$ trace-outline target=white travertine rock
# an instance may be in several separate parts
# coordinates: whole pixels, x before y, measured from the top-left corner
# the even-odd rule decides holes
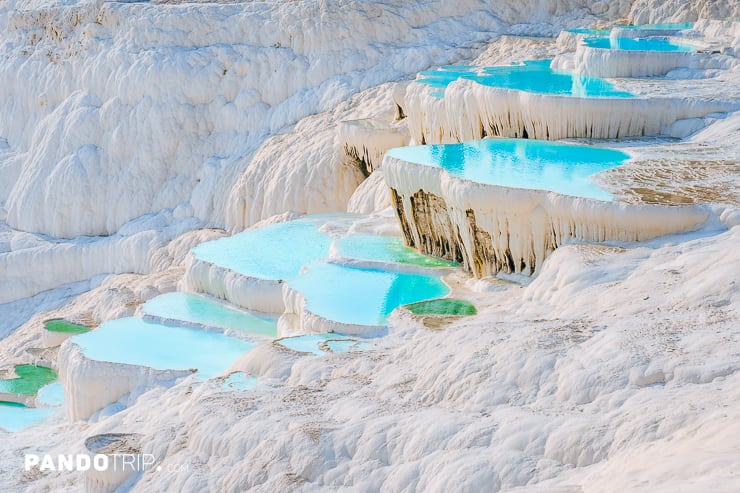
[[[559,246],[574,240],[597,242],[612,240],[628,242],[643,241],[667,234],[688,231],[700,227],[708,217],[708,212],[701,207],[685,206],[636,205],[567,196],[540,190],[517,189],[471,182],[452,176],[443,169],[406,162],[387,156],[383,166],[386,182],[394,192],[396,210],[402,224],[407,243],[425,253],[460,262],[477,277],[494,275],[499,272],[533,274],[539,269],[547,256]]]
[[[72,421],[87,419],[94,413],[108,405],[114,403],[137,388],[148,388],[192,374],[192,370],[158,370],[142,366],[93,360],[86,357],[74,340],[69,339],[61,346],[58,357],[59,377],[64,389],[66,414],[68,419]]]
[[[574,56],[574,71],[588,77],[615,78],[621,77],[626,78],[653,77],[666,75],[671,70],[701,63],[699,58],[707,58],[700,54],[689,52],[663,52],[632,50],[622,50],[590,47],[579,43]],[[553,61],[557,68],[557,59]]]
[[[479,139],[486,136],[523,137],[547,140],[570,138],[619,138],[635,136],[654,136],[662,134],[665,127],[678,120],[705,116],[710,113],[732,111],[740,108],[738,101],[717,101],[682,98],[587,98],[542,94],[481,85],[469,80],[457,80],[447,87],[444,98],[434,97],[429,87],[420,83],[410,83],[406,95],[409,129],[414,142],[427,144],[448,143]]]
[[[344,149],[348,158],[357,162],[365,175],[369,175],[380,166],[386,151],[392,148],[408,145],[409,137],[408,132],[404,125],[392,124],[376,119],[364,119],[362,120],[351,120],[340,122],[338,127],[339,131],[337,137],[339,145]]]
[[[285,311],[278,321],[278,333],[279,337],[316,333],[338,333],[355,335],[373,333],[378,333],[386,328],[382,326],[376,326],[345,323],[327,319],[310,311],[307,307],[307,302],[303,294],[286,283],[283,287],[283,300],[285,307]]]
[[[383,170],[381,168],[375,170],[369,177],[362,182],[351,196],[347,206],[347,212],[362,214],[368,214],[386,209],[391,205],[391,197],[383,176]]]

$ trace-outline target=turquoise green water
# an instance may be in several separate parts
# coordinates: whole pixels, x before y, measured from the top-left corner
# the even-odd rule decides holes
[[[278,280],[288,280],[297,276],[303,265],[327,256],[331,242],[329,237],[317,229],[322,223],[320,215],[312,218],[301,219],[294,221],[266,226],[262,228],[237,234],[233,236],[201,244],[192,250],[196,258],[221,266],[247,276],[263,279]]]
[[[338,250],[343,257],[354,259],[381,262],[392,262],[431,268],[448,267],[455,267],[455,263],[421,254],[415,250],[404,245],[402,239],[397,237],[366,235],[352,235],[343,237],[337,241]]]
[[[370,343],[359,339],[336,333],[324,333],[322,334],[312,334],[286,338],[277,341],[277,344],[297,352],[314,354],[315,355],[324,355],[327,353],[321,346],[327,347],[330,351],[340,353],[359,350],[369,347]]]
[[[391,149],[386,155],[409,162],[443,168],[453,175],[471,181],[514,188],[545,190],[573,196],[605,200],[611,200],[611,195],[594,184],[590,179],[591,175],[623,164],[630,157],[626,153],[611,149],[549,142],[527,139],[486,139],[467,143],[426,146],[414,146]]]
[[[421,72],[417,81],[441,90],[434,94],[442,97],[443,91],[451,82],[460,79],[469,79],[483,85],[537,93],[576,97],[628,98],[634,96],[630,93],[618,90],[609,82],[603,79],[582,76],[561,70],[554,70],[550,68],[550,60],[527,61],[517,65],[479,68],[459,67],[446,67],[438,70]]]
[[[52,370],[42,367],[31,365],[17,365],[15,368],[16,378],[4,380],[0,380],[0,393],[27,395],[34,395],[43,387],[56,380],[57,374]]]
[[[412,304],[407,306],[408,310],[417,315],[431,315],[454,316],[469,316],[477,314],[477,310],[474,305],[467,301],[463,300],[444,298],[446,299],[439,299],[426,301]]]
[[[596,38],[584,38],[583,43],[587,46],[594,48],[634,51],[678,52],[693,52],[697,50],[693,46],[675,43],[664,39],[642,38],[622,38],[598,37]]]
[[[53,332],[65,333],[74,334],[79,334],[89,332],[91,329],[85,326],[78,324],[72,323],[62,319],[53,319],[45,322],[44,323],[46,330]]]
[[[428,299],[441,297],[449,293],[449,288],[437,277],[358,268],[324,263],[317,263],[310,266],[306,273],[290,283],[291,287],[303,294],[307,301],[308,310],[329,320],[350,324],[377,326],[385,325],[387,316],[398,306]]]
[[[142,308],[143,312],[148,315],[165,319],[170,319],[208,326],[243,331],[249,333],[273,337],[277,336],[277,328],[275,323],[244,312],[229,308],[220,303],[205,297],[189,293],[174,292],[158,296],[145,303]]]
[[[74,342],[80,346],[86,357],[94,360],[145,366],[161,370],[172,369],[178,370],[197,369],[199,377],[206,379],[219,375],[244,353],[254,347],[250,343],[217,333],[182,327],[164,325],[135,318],[124,318],[107,322],[94,331],[74,337]]]
[[[49,408],[29,408],[20,404],[4,402],[0,402],[0,429],[12,432],[19,431],[33,425],[41,422],[54,413],[55,409]]]

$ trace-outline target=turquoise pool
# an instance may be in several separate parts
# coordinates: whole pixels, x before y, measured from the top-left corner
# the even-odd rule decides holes
[[[278,344],[293,351],[318,355],[324,355],[328,353],[322,348],[327,348],[332,352],[341,353],[364,349],[369,347],[370,343],[359,339],[336,333],[325,333],[321,334],[313,334],[284,338],[276,342]]]
[[[232,329],[249,333],[273,337],[277,336],[277,328],[275,323],[248,313],[227,307],[221,303],[202,296],[189,293],[174,292],[158,296],[150,300],[143,305],[142,309],[145,314],[154,317],[171,320],[179,320],[184,322],[226,329]]]
[[[224,380],[221,387],[222,390],[240,391],[254,390],[257,386],[257,377],[252,375],[248,375],[243,372],[235,372],[229,375]]]
[[[440,90],[432,94],[443,97],[443,90],[452,82],[459,79],[469,79],[483,85],[536,93],[575,97],[629,98],[634,96],[630,93],[618,90],[609,82],[603,79],[582,76],[566,71],[550,69],[550,60],[527,61],[517,65],[472,68],[468,67],[444,67],[438,70],[421,72],[417,81]]]
[[[263,279],[288,280],[297,276],[303,265],[327,256],[331,241],[329,236],[317,230],[323,223],[321,215],[288,222],[271,225],[255,230],[245,232],[199,245],[192,250],[196,258],[215,264],[247,276]]]
[[[308,310],[326,319],[348,324],[375,326],[385,325],[387,316],[398,306],[420,301],[445,296],[450,290],[438,277],[402,273],[396,273],[373,269],[365,269],[325,263],[317,263],[310,266],[306,273],[290,283],[291,287],[297,290],[306,298]]]
[[[4,402],[0,402],[0,428],[10,432],[16,432],[43,421],[55,412],[55,409],[49,408],[30,408],[20,404]]]
[[[455,263],[422,254],[411,248],[405,246],[401,238],[395,237],[368,235],[352,235],[343,237],[336,242],[340,254],[344,257],[359,260],[398,263],[430,268],[455,267]]]
[[[691,46],[677,43],[663,39],[641,38],[624,38],[596,37],[594,38],[587,38],[583,39],[583,43],[587,46],[593,48],[633,51],[679,52],[695,52],[697,49]]]
[[[219,375],[244,353],[253,348],[253,344],[221,334],[195,329],[160,324],[137,318],[123,318],[107,322],[94,331],[73,337],[74,342],[79,345],[86,357],[94,360],[144,366],[162,370],[172,369],[176,370],[197,369],[199,377],[206,379]]]
[[[37,395],[37,405],[39,404],[47,406],[56,406],[61,405],[64,401],[64,393],[62,384],[58,381],[45,386],[40,389]]]
[[[628,159],[629,155],[618,150],[525,139],[485,139],[479,141],[455,144],[395,148],[387,152],[389,156],[409,162],[443,168],[451,174],[470,181],[513,188],[546,190],[566,195],[611,201],[611,195],[595,185],[589,177],[594,174],[620,165]]]

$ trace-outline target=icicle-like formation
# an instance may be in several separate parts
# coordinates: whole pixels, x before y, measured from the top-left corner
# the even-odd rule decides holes
[[[404,127],[391,125],[374,119],[342,121],[338,127],[338,140],[348,158],[356,163],[359,168],[366,177],[379,167],[387,150],[395,147],[399,147],[407,144],[409,139],[408,133]]]
[[[660,135],[664,127],[682,119],[703,117],[710,113],[730,111],[740,107],[737,103],[679,98],[584,98],[542,94],[484,86],[468,80],[458,80],[449,85],[443,98],[434,97],[430,88],[424,84],[412,83],[407,90],[405,102],[408,115],[408,126],[414,142],[427,144],[448,143],[479,139],[488,136],[523,137],[550,140],[569,138],[594,138],[609,139],[636,136]]]
[[[396,209],[407,243],[427,254],[463,263],[464,267],[478,277],[493,275],[499,272],[532,274],[538,270],[544,260],[555,248],[572,239],[597,242],[612,240],[625,241],[640,241],[699,227],[708,217],[707,212],[698,207],[678,207],[651,205],[635,205],[566,196],[539,190],[517,189],[470,182],[452,176],[442,169],[398,160],[389,156],[385,158],[383,167],[387,183],[392,191]]]
[[[627,78],[663,76],[673,69],[689,66],[696,57],[701,57],[702,55],[690,52],[665,52],[593,48],[579,44],[575,52],[574,61],[575,71],[587,77],[595,77],[610,78],[623,77]]]

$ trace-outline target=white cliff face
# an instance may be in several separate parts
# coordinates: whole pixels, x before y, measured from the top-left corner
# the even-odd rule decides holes
[[[46,290],[89,279],[102,274],[133,273],[147,273],[160,267],[158,259],[153,253],[164,247],[172,240],[198,224],[195,220],[173,221],[170,213],[134,221],[114,236],[101,238],[86,238],[56,241],[41,237],[32,236],[34,243],[23,245],[11,244],[11,251],[0,254],[0,269],[3,273],[4,282],[0,286],[0,304],[32,296]],[[19,235],[13,235],[13,240],[17,239]]]
[[[411,5],[400,1],[379,5],[356,1],[349,5],[308,1],[267,4],[212,4],[80,3],[48,8],[40,5],[6,5],[2,17],[6,27],[0,61],[0,87],[13,89],[0,92],[0,137],[6,140],[14,158],[11,172],[18,177],[2,197],[10,226],[59,237],[112,234],[125,223],[144,214],[180,206],[209,224],[224,225],[225,184],[219,177],[235,177],[252,167],[259,170],[269,148],[254,152],[267,135],[282,130],[311,114],[330,109],[356,91],[420,71],[434,63],[449,63],[469,54],[474,47],[506,29],[508,23],[558,21],[583,2],[572,0],[558,2],[555,17],[550,17],[549,1],[531,1],[520,7],[502,3],[493,13],[481,15],[486,2],[468,0],[464,2]],[[248,206],[258,220],[299,205],[310,208],[315,204],[288,203],[282,208],[255,197]],[[303,157],[316,168],[332,156],[315,153]],[[609,6],[605,15],[625,15],[627,2]],[[348,178],[334,186],[338,194],[357,183]],[[275,174],[276,183],[294,187],[286,174]],[[321,194],[324,182],[309,186],[306,195]]]
[[[727,0],[719,2],[710,0],[700,0],[688,2],[677,0],[637,0],[631,5],[629,16],[630,21],[634,24],[645,24],[679,22],[691,22],[701,19],[737,19],[740,15],[740,0]]]

